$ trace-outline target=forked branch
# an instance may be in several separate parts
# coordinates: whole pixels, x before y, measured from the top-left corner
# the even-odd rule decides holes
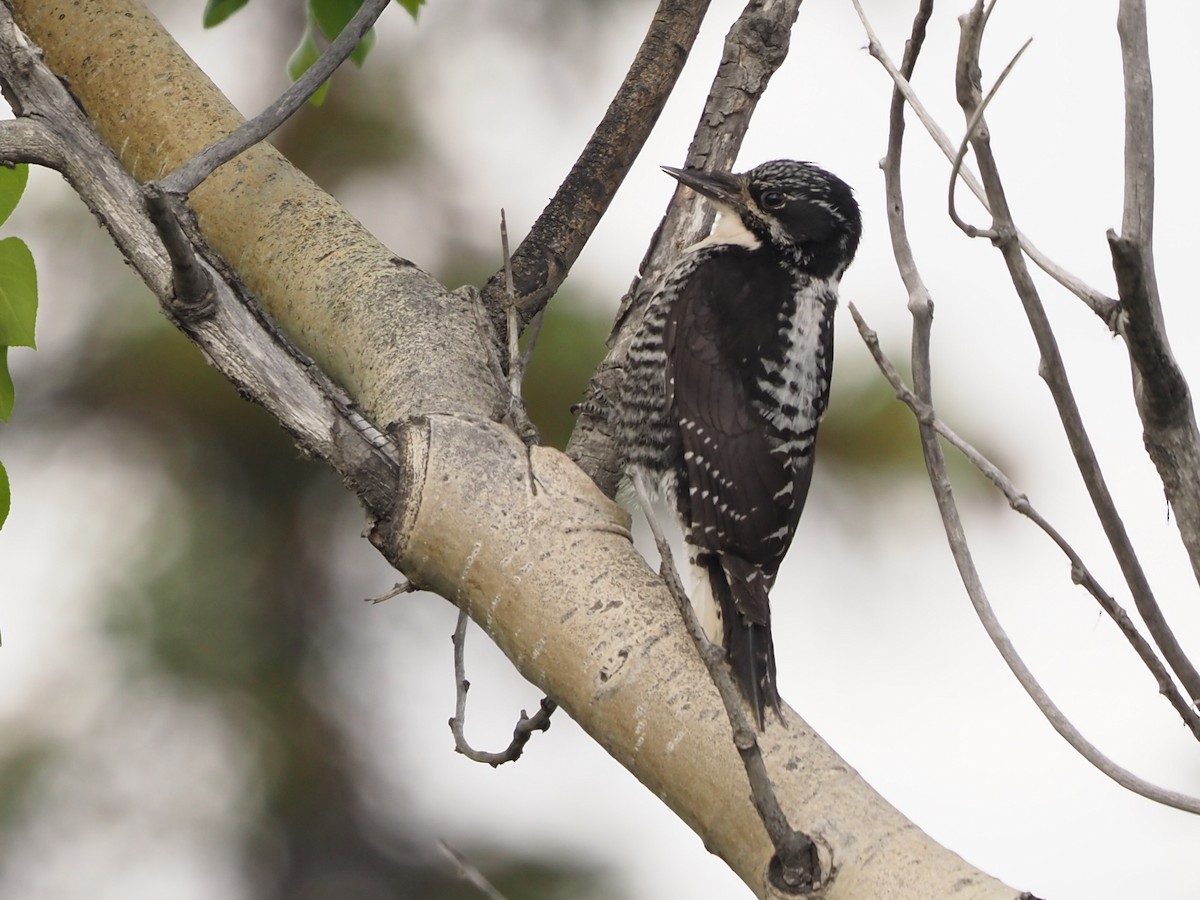
[[[906,391],[895,370],[880,348],[878,340],[852,305],[851,310],[864,341],[902,399],[910,405],[918,419],[926,462],[952,554],[976,612],[989,637],[1016,678],[1054,729],[1081,755],[1100,771],[1123,787],[1156,802],[1200,816],[1200,798],[1162,788],[1121,767],[1088,741],[1052,700],[1022,660],[995,614],[974,564],[946,470],[944,457],[937,437],[938,433],[953,434],[938,421],[926,400]],[[1075,566],[1078,556],[1068,548],[1063,549],[1073,561],[1073,576],[1089,587],[1105,609],[1119,622],[1124,611],[1101,591],[1082,564]],[[1013,506],[1043,526],[1027,502],[1019,501]],[[929,361],[913,359],[914,372],[919,364],[927,370]],[[1062,546],[1061,538],[1046,525],[1045,530]],[[1192,726],[1194,714],[1184,718]]]
[[[388,5],[391,0],[365,0],[339,35],[321,54],[311,67],[281,94],[279,98],[262,112],[226,136],[211,144],[182,166],[158,182],[160,189],[167,194],[188,195],[217,168],[265,139],[300,109],[350,55]]]
[[[1017,231],[1016,237],[1024,251],[1035,264],[1061,285],[1084,302],[1115,333],[1120,325],[1118,301],[1088,285],[1044,254],[1027,236]],[[884,49],[861,6],[860,0],[851,0],[868,36],[868,51],[883,67],[936,144],[949,161],[953,162],[955,155],[955,145],[933,118],[920,100],[908,79],[895,65]],[[960,177],[989,212],[989,201],[983,187],[974,174],[964,167]]]

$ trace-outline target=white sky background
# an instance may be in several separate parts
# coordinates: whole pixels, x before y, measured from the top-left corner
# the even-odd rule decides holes
[[[1094,771],[1047,726],[984,637],[954,571],[928,489],[914,483],[883,496],[822,477],[820,468],[797,540],[774,595],[782,693],[880,792],[934,836],[985,870],[1049,900],[1200,897],[1195,869],[1200,820],[1132,796]],[[445,723],[452,707],[449,605],[430,597],[401,598],[365,611],[350,601],[386,589],[393,576],[364,541],[343,551],[362,591],[347,598],[347,635],[358,663],[335,702],[368,711],[382,723],[360,750],[381,781],[376,809],[412,803],[451,844],[497,839],[616,866],[631,897],[739,897],[745,889],[670,812],[560,713],[519,764],[493,770],[453,755]],[[418,25],[391,9],[369,67],[403,54],[423,58],[420,113],[460,177],[451,200],[472,212],[470,242],[488,246],[502,205],[517,237],[532,223],[598,120],[645,30],[654,4],[638,3],[599,25],[596,54],[579,72],[548,70],[542,59],[513,56],[504,34],[481,28],[461,3],[431,0]],[[1107,293],[1114,289],[1103,230],[1120,226],[1122,111],[1115,0],[1086,4],[1004,0],[993,15],[983,55],[987,84],[1028,36],[1036,38],[988,114],[995,147],[1020,226],[1049,255]],[[910,117],[905,170],[909,224],[919,264],[937,305],[934,339],[937,396],[959,433],[1002,451],[1022,489],[1075,545],[1103,585],[1125,603],[1128,596],[1096,523],[1037,368],[1037,354],[996,250],[963,237],[944,216],[948,166]],[[1164,786],[1200,794],[1198,748],[1048,542],[1012,513],[967,506],[965,527],[990,594],[1022,655],[1084,732],[1123,765]],[[890,82],[864,49],[865,38],[847,0],[807,0],[790,51],[756,116],[739,167],[782,156],[812,159],[853,183],[864,210],[865,241],[843,286],[898,362],[907,356],[909,319],[888,244],[878,160],[884,151]],[[0,717],[40,697],[74,696],[45,728],[70,734],[85,717],[89,694],[79,682],[102,683],[108,662],[94,635],[86,588],[96,566],[67,570],[51,516],[68,489],[92,491],[96,514],[79,525],[98,555],[120,537],[103,511],[129,492],[131,473],[113,465],[112,480],[97,484],[68,454],[27,447],[4,457],[23,500],[0,538],[0,570],[17,591],[3,602]],[[1124,350],[1078,301],[1039,279],[1106,475],[1161,601],[1191,656],[1200,659],[1200,602],[1136,424]],[[1157,259],[1160,285],[1176,353],[1192,384],[1200,384],[1200,322],[1187,273],[1196,190],[1193,173],[1196,8],[1187,3],[1151,7],[1158,173]],[[680,165],[727,29],[741,4],[718,0],[660,125],[572,274],[616,305],[673,188],[657,164]],[[274,63],[229,48],[278,20],[253,5],[212,34],[198,31],[199,5],[164,11],[170,30],[247,114],[257,112],[284,83]],[[479,744],[504,742],[517,710],[538,698],[477,630],[471,637],[472,732]],[[431,269],[439,264],[437,239],[413,227],[420,215],[365,174],[338,197],[394,250]],[[936,12],[915,84],[953,139],[964,126],[953,96],[953,62],[963,2]],[[181,850],[176,868],[128,870],[111,896],[162,896],[161,884],[191,883],[196,897],[235,895],[202,860]],[[61,305],[88,302],[43,267],[42,347],[71,329]],[[869,2],[866,7],[890,53],[899,59],[913,4]],[[871,363],[846,314],[838,322],[839,379],[869,378]],[[959,212],[981,226],[988,221],[962,188]]]

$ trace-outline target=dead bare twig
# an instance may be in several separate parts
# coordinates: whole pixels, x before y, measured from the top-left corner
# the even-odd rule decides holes
[[[1078,752],[1123,786],[1163,803],[1191,811],[1200,810],[1200,800],[1155,787],[1111,762],[1084,738],[1062,714],[1023,663],[993,613],[970,553],[946,472],[938,433],[953,441],[1004,491],[1015,507],[1029,515],[1032,508],[999,471],[937,420],[932,404],[931,340],[934,305],[917,267],[907,234],[900,171],[904,129],[904,98],[898,81],[891,106],[888,150],[883,162],[889,225],[895,258],[909,297],[908,307],[913,317],[912,359],[915,393],[908,390],[880,348],[878,339],[851,303],[850,310],[868,348],[900,398],[909,404],[918,420],[924,457],[952,553],[977,615],[1011,670],[1049,721]],[[1081,580],[1125,630],[1124,613],[1101,588],[1066,542],[1042,520],[1042,524],[1072,562],[1072,574]],[[916,14],[902,63],[904,82],[911,76],[924,39],[925,27],[932,10],[932,0],[924,0]],[[1134,648],[1147,652],[1154,661],[1151,670],[1165,674],[1155,655],[1138,634]],[[1177,707],[1187,707],[1179,697]]]
[[[1000,250],[1040,352],[1039,372],[1048,386],[1082,478],[1140,614],[1157,646],[1194,704],[1200,700],[1200,673],[1182,648],[1166,620],[1150,586],[1107,485],[1075,399],[1055,337],[1038,292],[1027,267],[983,117],[970,138],[993,216],[994,245]],[[975,116],[981,103],[979,56],[984,22],[982,3],[978,0],[970,12],[960,18],[961,36],[956,74],[956,94],[968,122]]]
[[[465,856],[453,848],[443,840],[438,840],[438,848],[451,862],[459,878],[481,891],[488,900],[506,900],[505,896],[499,892]]]
[[[1007,665],[1050,724],[1079,753],[1101,772],[1125,788],[1156,802],[1194,814],[1200,814],[1200,798],[1165,789],[1143,779],[1114,762],[1084,737],[1052,700],[1020,657],[994,613],[974,564],[945,469],[945,461],[936,435],[950,430],[938,427],[939,423],[930,406],[922,398],[911,405],[920,424],[928,469],[951,549],[965,586],[982,624]],[[850,308],[864,340],[883,369],[899,377],[880,349],[877,338],[855,309]],[[1073,574],[1094,581],[1080,563],[1076,569],[1077,555],[1072,551]],[[1098,591],[1097,598],[1106,609],[1111,598]],[[1031,508],[1026,501],[1019,510],[1028,515]],[[914,359],[914,372],[919,363]]]
[[[185,164],[156,184],[166,194],[187,195],[201,183],[218,167],[263,140],[299,110],[348,57],[389,4],[389,0],[365,0],[338,37],[325,49],[311,67],[262,112],[229,134],[205,148]]]
[[[1017,232],[1016,237],[1024,251],[1035,264],[1061,285],[1081,300],[1115,333],[1119,327],[1119,307],[1116,300],[1093,288],[1046,256],[1026,235]],[[955,147],[922,103],[906,77],[897,68],[884,49],[861,6],[860,0],[851,0],[868,36],[868,51],[883,67],[936,144],[950,162],[954,161]],[[965,167],[960,177],[986,209],[990,209],[986,194],[978,179]]]
[[[1155,174],[1153,128],[1153,93],[1144,0],[1121,0],[1117,24],[1121,42],[1125,100],[1124,209],[1120,237],[1110,230],[1107,235],[1125,323],[1123,334],[1131,361],[1135,402],[1142,422],[1145,447],[1157,470],[1196,579],[1200,583],[1200,436],[1188,383],[1170,348],[1157,283],[1153,252],[1153,220]]]
[[[469,617],[466,609],[460,610],[455,631],[453,636],[456,695],[456,712],[448,722],[455,741],[455,750],[473,761],[489,764],[494,768],[504,763],[518,761],[534,731],[548,731],[551,717],[558,704],[547,696],[540,701],[538,710],[531,718],[522,708],[509,746],[498,752],[480,751],[473,748],[465,738],[465,720],[466,698],[471,683],[465,678],[465,638]]]

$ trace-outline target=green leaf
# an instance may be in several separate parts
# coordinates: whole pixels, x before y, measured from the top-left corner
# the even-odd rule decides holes
[[[287,72],[293,81],[297,80],[315,63],[319,56],[319,51],[310,27],[305,32],[301,42],[289,59],[287,65]],[[312,96],[308,102],[318,107],[322,104],[329,87],[328,79]]]
[[[7,346],[0,345],[0,421],[7,421],[12,411],[15,398],[15,390],[7,362]]]
[[[308,8],[313,21],[317,24],[321,32],[328,40],[333,41],[339,35],[346,25],[361,6],[361,0],[308,0]]]
[[[31,253],[25,243],[20,238],[11,237],[0,240],[0,345],[34,347],[37,304],[36,271]]]
[[[0,527],[2,527],[10,510],[11,500],[9,480],[5,468],[0,463]]]
[[[373,27],[362,38],[351,53],[349,59],[361,68],[367,56],[374,45],[375,41],[375,31]]]
[[[416,21],[419,9],[425,2],[425,0],[396,0],[411,16]]]
[[[308,0],[308,7],[311,18],[316,24],[323,36],[330,41],[335,40],[362,5],[362,0]],[[357,65],[362,66],[374,43],[374,29],[371,29],[359,42],[349,57]]]
[[[28,177],[28,164],[21,163],[11,167],[0,164],[0,224],[8,219],[21,197],[26,185]]]
[[[249,0],[207,0],[202,20],[204,28],[212,28],[224,21],[247,4]]]

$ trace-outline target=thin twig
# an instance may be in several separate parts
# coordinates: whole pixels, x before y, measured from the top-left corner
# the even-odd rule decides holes
[[[978,126],[984,112],[990,104],[1022,55],[1032,42],[1032,36],[1019,49],[1004,69],[968,123],[953,160],[948,189],[948,212],[951,219],[960,229],[970,237],[984,237],[991,239],[998,237],[994,231],[987,229],[979,229],[962,220],[959,216],[955,207],[955,189],[968,147],[970,139]]]
[[[931,409],[922,397],[923,413],[918,415],[927,465],[952,554],[976,612],[987,633],[1011,671],[1054,729],[1079,753],[1101,772],[1125,788],[1156,802],[1191,813],[1200,814],[1200,799],[1154,785],[1115,763],[1085,738],[1056,705],[1026,666],[996,616],[975,567],[945,468],[945,460],[938,442]],[[855,318],[861,330],[866,326],[856,313]],[[914,359],[914,371],[919,363]]]
[[[1069,562],[1072,580],[1087,590],[1116,625],[1155,679],[1159,689],[1195,736],[1200,740],[1200,716],[1179,691],[1166,668],[1152,646],[1142,635],[1123,607],[1100,584],[1071,545],[1040,513],[1002,470],[936,416],[935,411],[905,385],[899,372],[882,349],[876,332],[869,327],[854,304],[850,302],[849,309],[861,336],[881,372],[895,391],[897,398],[910,408],[919,423],[931,427],[957,450],[1004,494],[1011,508],[1031,521],[1063,552]]]
[[[710,0],[662,0],[623,81],[597,127],[564,180],[513,255],[512,270],[522,326],[534,316],[556,292],[604,214],[649,135],[675,85],[709,6]],[[503,325],[504,272],[494,274],[483,288],[482,297],[498,333]]]
[[[184,196],[190,193],[217,168],[263,140],[299,110],[349,56],[389,4],[390,0],[365,0],[335,40],[323,51],[314,64],[284,91],[279,98],[262,112],[224,137],[211,144],[170,175],[158,182],[159,187],[166,193]]]
[[[526,331],[526,342],[518,361],[518,365],[514,367],[520,373],[520,382],[523,383],[524,376],[528,370],[545,317],[545,308],[543,308],[532,319]]]
[[[506,368],[509,399],[508,416],[512,426],[528,447],[540,442],[538,432],[527,412],[522,393],[525,372],[524,359],[520,346],[521,325],[517,299],[514,286],[505,211],[501,208],[500,231],[505,279],[505,299],[507,346]],[[531,355],[536,333],[530,333],[527,345],[528,351]],[[536,482],[530,470],[530,488],[536,493]]]
[[[792,828],[777,798],[758,743],[757,733],[747,714],[741,697],[727,669],[723,649],[709,640],[682,585],[669,544],[654,515],[652,502],[642,480],[633,478],[638,499],[655,541],[660,557],[660,574],[676,603],[677,608],[724,705],[733,733],[733,742],[740,755],[747,774],[752,800],[776,851],[769,869],[770,878],[780,880],[782,887],[791,892],[818,890],[823,880],[817,848],[811,837]]]
[[[1116,300],[1093,288],[1049,258],[1020,231],[1016,236],[1023,250],[1035,264],[1061,285],[1084,302],[1114,333],[1119,327],[1119,307]],[[955,146],[936,122],[917,96],[908,79],[897,68],[884,49],[861,6],[860,0],[851,0],[868,36],[868,51],[887,72],[936,144],[949,161],[954,161]],[[960,177],[986,209],[990,209],[986,194],[978,179],[964,167]]]
[[[543,697],[539,705],[539,709],[531,718],[522,708],[509,747],[499,752],[480,751],[473,748],[465,738],[465,723],[466,697],[470,684],[465,675],[465,638],[469,619],[466,609],[459,612],[456,628],[453,634],[455,680],[456,690],[456,713],[449,721],[455,744],[455,750],[473,761],[488,764],[494,768],[504,763],[518,761],[533,733],[549,729],[553,712],[557,709],[557,703],[548,697]]]
[[[378,604],[405,593],[409,593],[417,591],[416,587],[411,581],[405,580],[394,584],[393,588],[381,595],[373,597],[364,598],[365,601],[374,604]]]
[[[518,365],[514,365],[520,358],[519,340],[520,336],[520,327],[517,301],[512,272],[512,265],[505,212],[502,207],[500,217],[500,229],[502,249],[507,321],[509,384],[510,393],[515,397],[520,395],[522,384]]]
[[[1194,704],[1200,701],[1200,673],[1177,641],[1158,604],[1108,488],[1076,402],[1053,331],[1015,236],[1016,230],[986,127],[977,128],[970,141],[983,179],[998,236],[993,242],[1000,250],[1038,346],[1041,358],[1039,370],[1051,393],[1080,474],[1142,618],[1165,659]],[[971,12],[959,18],[962,29],[956,77],[956,93],[968,122],[980,104],[979,55],[982,38],[982,4],[977,1]]]
[[[456,875],[479,890],[490,900],[506,900],[505,896],[498,891],[467,858],[450,846],[444,840],[438,839],[438,846],[441,851],[454,865]]]

